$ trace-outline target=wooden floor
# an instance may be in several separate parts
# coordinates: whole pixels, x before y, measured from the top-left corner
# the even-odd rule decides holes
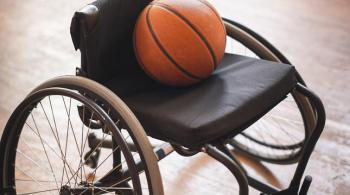
[[[334,194],[344,195],[350,193],[350,84],[350,1],[344,0],[324,1],[315,0],[305,1],[301,0],[287,1],[272,0],[268,1],[250,0],[241,1],[235,0],[211,0],[223,16],[239,21],[255,30],[270,41],[286,55],[297,68],[310,87],[320,95],[325,104],[327,115],[326,129],[313,154],[306,172],[314,177],[310,193],[319,195]],[[70,1],[66,0],[54,1],[35,0],[27,1],[0,0],[0,135],[11,113],[28,92],[40,83],[55,76],[69,74],[74,74],[75,66],[79,65],[80,58],[79,53],[74,51],[70,38],[69,30],[70,20],[74,11],[85,5],[89,1]],[[237,187],[232,177],[224,167],[203,154],[188,158],[173,154],[160,163],[166,194],[237,194]],[[288,180],[291,176],[294,166],[281,166],[261,164],[242,157],[242,161],[248,166],[253,173],[275,185],[282,187],[287,185]],[[253,189],[251,194],[258,194]]]

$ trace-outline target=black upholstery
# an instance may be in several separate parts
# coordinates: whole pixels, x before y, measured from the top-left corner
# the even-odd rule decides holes
[[[113,77],[125,74],[139,74],[143,73],[139,67],[136,60],[133,49],[132,40],[134,25],[139,14],[148,3],[151,0],[98,0],[76,12],[72,20],[71,27],[71,33],[74,45],[76,49],[80,49],[81,53],[81,63],[83,71],[85,71],[88,77],[101,83],[103,83]]]
[[[164,140],[168,140],[189,147],[195,147],[200,145],[217,139],[235,135],[253,122],[282,100],[294,86],[296,82],[295,77],[295,68],[289,65],[279,64],[230,54],[226,54],[217,71],[207,80],[197,85],[186,88],[172,88],[152,85],[146,90],[135,93],[124,98],[124,100],[137,116],[148,133],[152,136]],[[118,79],[115,79],[106,85],[114,91],[118,91]],[[130,82],[130,86],[139,84]]]
[[[226,54],[215,73],[207,80],[199,84],[185,88],[175,88],[163,86],[149,78],[138,65],[132,47],[132,37],[133,27],[138,14],[147,3],[147,0],[100,0],[76,13],[72,21],[71,33],[75,47],[80,49],[82,54],[82,67],[88,77],[101,83],[108,87],[124,100],[137,116],[149,135],[188,147],[197,147],[205,143],[237,134],[255,121],[283,99],[292,89],[296,83],[294,66],[281,64],[230,54]]]

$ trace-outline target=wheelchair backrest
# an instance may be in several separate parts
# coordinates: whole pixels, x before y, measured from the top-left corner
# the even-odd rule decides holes
[[[143,74],[141,68],[139,67],[134,53],[132,41],[134,26],[138,16],[142,10],[151,0],[98,0],[77,11],[74,15],[71,25],[71,34],[74,46],[81,51],[81,68],[87,77],[103,84],[109,80],[116,77],[131,74]]]

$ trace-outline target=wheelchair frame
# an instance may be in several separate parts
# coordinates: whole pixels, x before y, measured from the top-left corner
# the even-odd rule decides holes
[[[314,148],[324,128],[326,117],[324,107],[322,102],[318,96],[306,87],[306,84],[298,72],[296,72],[296,75],[298,82],[294,90],[306,97],[310,102],[314,112],[316,123],[311,131],[312,133],[303,145],[297,167],[288,188],[281,190],[264,183],[249,175],[239,160],[232,154],[227,146],[231,138],[228,138],[214,144],[207,144],[201,148],[197,149],[189,149],[175,144],[165,143],[159,146],[153,146],[158,161],[163,159],[175,151],[182,156],[191,156],[201,152],[207,153],[210,156],[224,165],[231,172],[238,182],[240,190],[239,194],[244,195],[249,193],[248,185],[250,186],[267,195],[306,195],[311,184],[312,180],[312,176],[306,176],[301,186],[301,182],[305,169]],[[291,64],[288,59],[271,44],[258,34],[250,29],[238,23],[223,17],[223,21],[236,25],[261,42],[273,52],[282,63]],[[95,148],[101,140],[95,137],[94,139],[91,139],[91,148]],[[107,148],[113,148],[112,140],[104,140],[103,146]],[[77,76],[83,76],[86,74],[81,72],[81,69],[77,68]],[[142,170],[142,163],[138,162],[136,166]],[[136,148],[131,143],[129,148]],[[263,53],[260,57],[265,57]],[[277,59],[269,59],[273,61]]]
[[[310,136],[306,137],[305,142],[301,150],[301,154],[293,177],[289,185],[286,189],[280,190],[260,181],[249,175],[239,160],[232,154],[227,146],[231,138],[231,137],[211,143],[206,144],[200,148],[185,148],[182,146],[170,143],[166,143],[154,147],[153,150],[158,161],[163,159],[174,151],[183,156],[191,156],[199,152],[203,152],[207,154],[224,165],[233,175],[237,181],[240,189],[239,194],[244,195],[248,194],[249,190],[248,185],[258,190],[263,194],[280,195],[306,195],[312,180],[311,176],[306,176],[302,184],[301,183],[306,166],[310,158],[312,152],[324,128],[326,117],[323,105],[320,99],[317,95],[307,88],[300,75],[297,73],[298,84],[296,85],[294,90],[304,96],[308,99],[313,109],[313,116],[316,122],[313,126]],[[223,19],[227,22],[228,21],[234,23],[262,42],[282,60],[282,62],[290,64],[289,62],[282,54],[263,38],[251,30],[239,24],[229,20]],[[91,136],[91,139],[89,136],[89,147],[95,149],[99,147],[114,149],[116,145],[112,139],[108,140],[101,140],[96,137]],[[113,180],[115,176],[112,173],[101,179],[100,182],[105,182],[107,183]],[[142,171],[145,167],[141,160],[135,163],[136,171]],[[127,170],[123,170],[121,177],[123,178],[127,178],[134,174]],[[9,188],[1,189],[1,194],[4,193],[13,194],[15,189]],[[113,164],[118,164],[121,160],[117,158],[118,154],[113,153]],[[91,103],[91,107],[95,110],[100,110],[101,108],[97,104]],[[131,151],[133,148],[140,147],[129,143],[126,143]],[[77,72],[77,76],[83,76],[83,74],[78,67]],[[54,86],[61,88],[67,87],[63,85],[61,86]],[[103,145],[97,146],[101,141],[103,141]],[[2,139],[6,140],[7,134]],[[4,146],[0,149],[3,153]],[[53,88],[43,89],[45,91]]]

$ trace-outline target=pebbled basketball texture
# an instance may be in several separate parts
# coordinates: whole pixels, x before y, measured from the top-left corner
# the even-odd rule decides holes
[[[223,57],[226,43],[226,31],[220,16],[216,10],[206,0],[156,0],[149,4],[140,15],[136,24],[134,32],[134,47],[136,56],[140,65],[147,74],[152,78],[164,84],[175,86],[185,86],[193,84],[205,79],[213,72]]]

